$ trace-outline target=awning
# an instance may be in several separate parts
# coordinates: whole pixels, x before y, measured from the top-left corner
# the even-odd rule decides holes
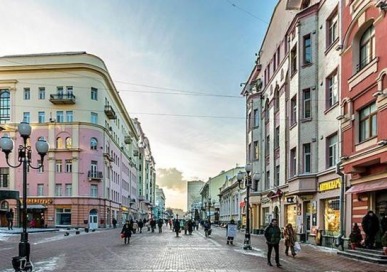
[[[378,181],[366,182],[364,183],[353,185],[350,189],[346,191],[347,194],[352,193],[350,194],[355,194],[364,192],[375,191],[385,189],[387,189],[387,180],[380,180]]]

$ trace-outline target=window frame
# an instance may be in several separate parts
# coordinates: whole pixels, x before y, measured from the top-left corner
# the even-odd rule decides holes
[[[372,103],[358,110],[359,121],[358,124],[358,132],[359,142],[363,142],[368,140],[376,136],[377,136],[378,132],[377,113],[378,113],[377,107],[375,102]],[[362,124],[365,123],[366,125],[365,129],[367,129],[364,133]],[[370,111],[363,116],[365,117],[362,117],[362,112],[366,112],[364,111]],[[362,135],[366,133],[368,135]]]

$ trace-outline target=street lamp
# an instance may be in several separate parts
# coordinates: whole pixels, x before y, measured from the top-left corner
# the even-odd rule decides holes
[[[36,144],[36,149],[41,158],[40,165],[34,168],[31,164],[31,152],[32,154],[31,146],[27,146],[27,141],[31,134],[31,126],[25,122],[21,122],[18,126],[19,135],[23,138],[23,145],[18,146],[18,164],[14,166],[9,163],[9,155],[12,151],[14,144],[13,140],[6,134],[3,135],[0,140],[0,147],[5,154],[7,165],[13,168],[17,168],[22,166],[23,170],[23,217],[22,228],[23,228],[19,245],[19,256],[13,257],[12,264],[15,271],[32,271],[33,267],[30,261],[30,245],[28,241],[27,224],[27,168],[38,169],[43,168],[43,160],[49,149],[49,145],[43,137],[39,138]]]
[[[239,172],[237,175],[238,184],[240,189],[246,188],[246,226],[244,243],[244,247],[242,247],[246,250],[248,249],[252,249],[251,245],[250,232],[250,203],[249,205],[250,190],[252,183],[252,179],[255,181],[259,181],[260,177],[258,173],[256,173],[252,176],[251,177],[252,165],[248,163],[245,167],[245,169],[246,173]],[[244,180],[244,186],[242,183],[243,178]]]

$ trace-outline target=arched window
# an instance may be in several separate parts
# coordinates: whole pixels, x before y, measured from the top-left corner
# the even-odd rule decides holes
[[[364,68],[367,64],[371,62],[375,55],[375,32],[374,27],[372,24],[371,26],[367,28],[363,34],[360,39],[359,50],[360,54],[359,67],[360,69]]]
[[[62,149],[63,147],[63,141],[61,137],[58,137],[56,140],[56,148],[58,149]]]
[[[10,118],[10,94],[8,90],[0,90],[0,123],[3,124],[9,122]]]
[[[90,149],[93,150],[97,150],[98,140],[96,138],[92,137],[90,140]]]
[[[68,149],[72,147],[72,139],[69,137],[67,137],[65,141],[66,147]]]

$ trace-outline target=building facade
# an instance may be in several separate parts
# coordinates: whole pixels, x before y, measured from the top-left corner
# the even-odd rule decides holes
[[[342,76],[341,85],[342,92],[340,121],[343,140],[343,152],[342,156],[344,172],[349,175],[347,194],[353,204],[348,216],[351,223],[360,223],[367,211],[372,210],[380,217],[387,213],[387,188],[386,184],[387,175],[386,170],[387,152],[387,127],[383,124],[387,118],[387,53],[385,49],[385,43],[387,39],[387,20],[386,16],[387,6],[387,1],[341,1],[342,9],[342,32],[344,33],[342,41],[342,67],[341,72]]]
[[[21,143],[21,138],[18,134],[17,125],[20,121],[28,122],[33,127],[29,143],[34,144],[41,136],[48,140],[50,149],[43,163],[44,167],[39,170],[29,169],[27,180],[27,203],[28,219],[36,221],[36,226],[63,227],[75,226],[92,228],[109,227],[114,217],[120,222],[137,216],[138,210],[132,204],[138,201],[138,190],[137,186],[139,161],[139,137],[133,121],[129,116],[104,63],[99,57],[82,52],[8,56],[0,57],[0,121],[3,133],[9,134],[17,146]],[[22,194],[22,169],[8,167],[5,158],[0,156],[2,179],[8,182],[2,184],[1,191],[18,191]],[[23,203],[7,198],[0,205],[4,206],[6,202],[18,212]],[[33,149],[32,155],[33,165],[37,166],[42,163]],[[10,164],[17,164],[17,151],[10,154]]]
[[[341,185],[345,177],[337,170],[339,161],[341,136],[339,132],[340,96],[339,80],[341,71],[339,49],[341,33],[339,25],[340,21],[340,6],[337,1],[319,1],[281,0],[277,4],[257,57],[256,63],[242,91],[242,95],[246,96],[246,162],[253,165],[253,173],[260,173],[261,178],[251,196],[253,229],[263,228],[274,218],[278,218],[281,227],[290,222],[299,234],[313,239],[318,232],[323,234],[327,243],[341,233],[340,218],[346,207],[340,205]]]
[[[191,181],[187,181],[187,212],[190,213],[190,218],[194,218],[198,220],[200,216],[201,202],[200,189],[204,186],[204,182],[200,180],[195,180]]]

